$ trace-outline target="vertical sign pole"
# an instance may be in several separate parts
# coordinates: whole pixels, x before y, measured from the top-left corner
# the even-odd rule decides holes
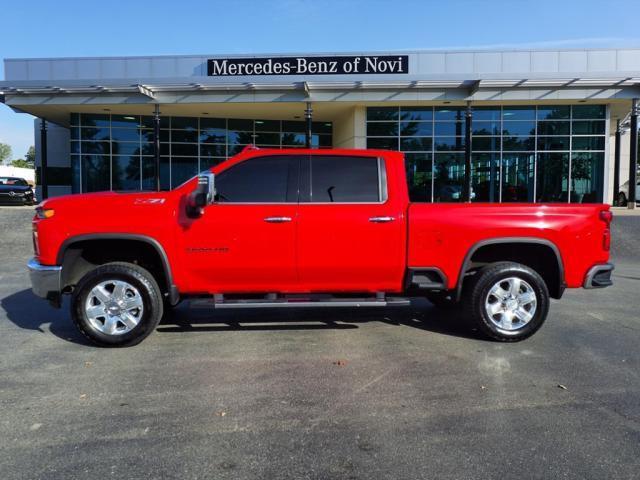
[[[631,130],[630,135],[630,156],[629,171],[628,194],[628,209],[636,209],[637,191],[636,193],[637,174],[638,137],[638,116],[639,112],[638,99],[634,98],[632,102],[632,107],[630,123]]]
[[[305,111],[306,127],[306,148],[311,148],[312,144],[312,115],[313,111],[311,106],[311,102],[307,102]]]
[[[471,129],[472,119],[472,111],[470,102],[468,101],[465,118],[465,165],[464,178],[463,201],[467,202],[471,202],[471,194],[472,190],[471,185],[472,181],[471,174],[471,149],[472,133]]]
[[[620,119],[617,119],[615,135],[614,169],[613,190],[613,205],[618,206],[618,195],[620,188],[620,160],[621,136]]]
[[[159,191],[161,190],[160,174],[160,117],[159,104],[155,104],[155,107],[153,120],[154,130],[154,150],[155,170],[156,190]]]
[[[45,119],[41,119],[41,127],[40,131],[41,135],[40,150],[41,164],[40,173],[40,177],[42,193],[42,199],[45,200],[48,198],[48,192],[47,169],[48,165],[47,148],[47,127]]]

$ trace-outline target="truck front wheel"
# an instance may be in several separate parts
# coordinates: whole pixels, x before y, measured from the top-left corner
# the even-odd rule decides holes
[[[163,316],[163,303],[161,291],[154,277],[145,269],[133,264],[117,262],[99,266],[85,275],[78,284],[72,296],[71,312],[74,323],[87,338],[98,345],[110,347],[123,347],[135,345],[151,334]]]
[[[539,274],[527,266],[512,262],[500,262],[487,265],[478,271],[470,280],[464,291],[467,314],[481,332],[494,340],[509,342],[522,340],[530,336],[540,328],[546,319],[549,308],[549,294],[546,284]]]

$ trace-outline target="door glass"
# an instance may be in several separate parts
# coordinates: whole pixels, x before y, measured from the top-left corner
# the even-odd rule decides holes
[[[274,203],[297,202],[297,189],[298,171],[300,156],[270,156],[253,158],[235,165],[220,173],[216,178],[217,200],[221,202],[246,203]]]
[[[378,173],[378,159],[373,157],[321,156],[313,156],[311,162],[311,202],[380,202],[380,187]]]

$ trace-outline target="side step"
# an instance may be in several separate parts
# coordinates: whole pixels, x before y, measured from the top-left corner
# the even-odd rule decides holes
[[[336,307],[381,307],[410,306],[410,299],[402,297],[386,297],[382,294],[375,297],[351,298],[338,298],[325,295],[315,296],[287,296],[277,297],[273,294],[269,294],[263,298],[241,299],[235,298],[231,299],[227,299],[222,295],[216,295],[212,298],[193,299],[190,303],[191,307],[196,308],[211,308],[222,309],[245,308],[298,308],[313,307],[317,308]]]

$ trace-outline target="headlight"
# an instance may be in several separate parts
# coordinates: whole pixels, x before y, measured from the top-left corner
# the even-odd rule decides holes
[[[36,216],[40,219],[44,219],[53,217],[55,213],[55,210],[51,209],[46,209],[39,207],[37,208],[36,209]]]

